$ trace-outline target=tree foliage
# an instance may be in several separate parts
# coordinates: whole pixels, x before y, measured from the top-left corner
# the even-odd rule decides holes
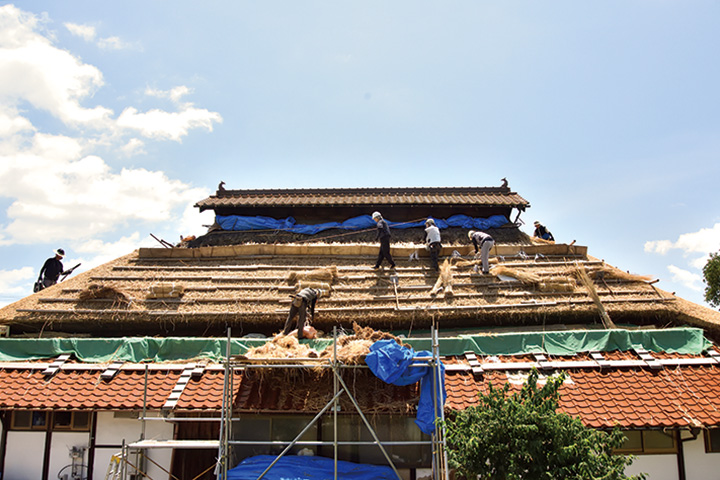
[[[580,420],[558,411],[559,389],[566,375],[550,378],[542,388],[537,388],[538,374],[534,369],[521,391],[510,395],[508,382],[501,389],[490,387],[487,395],[480,395],[480,405],[458,412],[446,421],[449,462],[461,476],[468,479],[497,480],[598,480],[645,479],[644,474],[629,477],[624,474],[625,467],[634,461],[632,457],[612,454],[613,449],[620,447],[624,441],[624,435],[618,430],[606,432],[585,427]]]
[[[705,299],[711,306],[720,307],[720,252],[716,253],[711,253],[708,261],[703,269],[703,275],[705,284],[707,285],[705,289]]]

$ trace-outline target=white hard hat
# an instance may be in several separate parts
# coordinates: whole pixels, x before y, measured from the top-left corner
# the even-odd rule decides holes
[[[435,225],[435,221],[431,218],[429,218],[425,221],[425,225],[428,226],[433,226]]]
[[[371,217],[374,219],[382,218],[382,215],[380,214],[381,213],[376,211],[372,213]]]
[[[473,236],[476,232],[474,230],[470,230],[468,233],[468,238],[471,239],[472,239]]]

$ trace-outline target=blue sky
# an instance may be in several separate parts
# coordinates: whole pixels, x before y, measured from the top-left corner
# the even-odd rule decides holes
[[[116,1],[40,1],[0,4],[0,288],[0,306],[29,294],[42,262],[60,245],[68,253],[64,264],[91,268],[141,246],[157,246],[150,233],[174,242],[182,235],[201,234],[213,219],[191,207],[225,181],[228,188],[463,186],[498,186],[502,177],[533,205],[523,217],[528,233],[535,218],[546,224],[560,241],[589,245],[589,253],[623,269],[660,278],[659,287],[701,304],[703,287],[701,269],[709,252],[720,250],[720,94],[720,65],[717,61],[719,3],[710,1],[496,2],[475,0],[442,2],[416,1]]]

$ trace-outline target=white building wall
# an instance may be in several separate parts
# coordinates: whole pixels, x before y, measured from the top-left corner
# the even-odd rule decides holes
[[[49,479],[57,479],[59,473],[62,468],[73,463],[70,454],[71,447],[81,447],[85,449],[82,464],[87,466],[88,453],[87,450],[89,442],[89,432],[53,432],[52,434],[48,476]],[[62,473],[67,474],[69,479],[71,471],[69,468]]]
[[[684,442],[685,468],[687,475],[687,480],[704,480],[720,478],[720,453],[705,453],[705,444],[703,435],[701,433],[697,439]],[[688,435],[685,431],[683,434]]]
[[[3,480],[37,480],[42,478],[42,473],[46,432],[18,431],[9,431],[7,438],[7,443],[5,457],[5,466]]]
[[[683,443],[685,466],[686,480],[704,480],[720,478],[720,453],[705,453],[705,445],[702,433],[697,439],[684,441]],[[643,472],[648,474],[648,480],[679,480],[677,457],[674,453],[668,455],[638,455],[632,465],[626,469],[625,473],[631,475]],[[687,437],[687,431],[682,434]]]
[[[96,444],[107,448],[96,448],[95,453],[94,470],[96,479],[103,479],[113,454],[120,453],[123,440],[128,444],[139,440],[142,432],[142,421],[134,418],[117,418],[113,412],[98,412],[97,416],[96,439]],[[154,420],[145,422],[145,439],[162,440],[169,440],[173,438],[173,424]],[[144,453],[155,462],[169,471],[172,454],[172,449],[147,449]],[[161,469],[150,462],[146,462],[148,476],[154,479],[166,479],[170,476]]]

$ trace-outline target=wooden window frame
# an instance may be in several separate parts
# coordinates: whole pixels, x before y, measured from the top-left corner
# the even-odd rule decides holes
[[[641,432],[641,443],[642,445],[640,449],[633,448],[623,449],[624,448],[615,449],[613,453],[620,454],[647,455],[676,454],[678,453],[678,432],[674,430],[668,432],[664,432],[660,430],[633,430]],[[669,433],[673,442],[673,446],[670,448],[646,448],[646,433],[654,432]]]

